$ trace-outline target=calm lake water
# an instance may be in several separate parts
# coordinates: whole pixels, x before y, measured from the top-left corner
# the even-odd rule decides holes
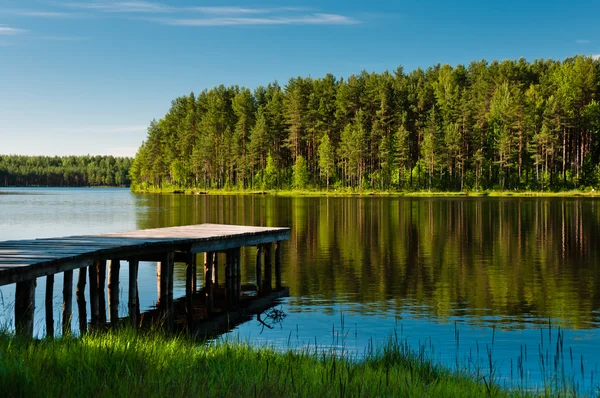
[[[291,240],[283,244],[283,280],[292,295],[280,305],[288,317],[270,330],[254,320],[240,326],[229,334],[243,340],[280,347],[328,347],[358,358],[395,336],[436,361],[488,374],[491,360],[497,381],[534,386],[549,382],[556,371],[586,391],[600,382],[600,243],[600,201],[592,198],[285,198],[265,196],[198,196],[133,194],[125,189],[11,189],[0,192],[0,240],[7,240],[111,232],[209,222],[220,223],[292,227]],[[156,301],[156,264],[142,263],[139,270],[140,302],[143,311]],[[0,324],[13,327],[14,285],[0,288]],[[243,253],[242,283],[254,283],[254,251],[249,249]],[[44,282],[37,281],[36,334],[44,335],[43,306]],[[175,296],[183,296],[185,288],[184,269],[176,270]],[[60,321],[60,277],[55,285],[56,319]],[[125,278],[120,287],[128,287]]]

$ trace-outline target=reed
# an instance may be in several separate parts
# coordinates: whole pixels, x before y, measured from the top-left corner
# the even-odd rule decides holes
[[[0,332],[0,389],[4,396],[62,396],[333,396],[452,396],[520,396],[577,395],[575,391],[563,379],[534,390],[525,388],[501,386],[500,380],[496,379],[492,350],[488,348],[489,368],[450,370],[431,361],[427,354],[428,347],[426,342],[417,349],[413,349],[395,333],[383,347],[375,348],[371,345],[359,359],[336,344],[328,348],[317,345],[294,349],[280,350],[273,347],[256,347],[247,342],[230,339],[211,341],[200,344],[185,336],[169,336],[159,331],[142,332],[123,329],[102,333],[88,333],[79,338],[67,336],[56,339],[23,339],[6,332]],[[561,350],[561,342],[556,348]]]

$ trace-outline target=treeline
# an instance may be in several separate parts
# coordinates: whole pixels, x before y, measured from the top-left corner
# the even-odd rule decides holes
[[[176,187],[220,188],[229,187],[262,189],[283,188],[330,188],[463,190],[468,189],[530,189],[539,190],[593,187],[600,179],[600,105],[597,101],[600,94],[600,62],[590,57],[578,56],[561,61],[539,60],[530,63],[523,59],[489,63],[483,60],[464,66],[439,65],[406,73],[400,67],[393,72],[358,74],[340,80],[329,74],[322,78],[291,78],[283,88],[276,82],[250,90],[243,87],[219,87],[175,99],[168,113],[161,119],[150,124],[146,140],[139,149],[131,169],[132,189]]]
[[[67,156],[61,157],[10,155],[0,155],[0,186],[46,186],[69,187],[92,186],[128,186],[132,183],[129,174],[133,158],[106,156]]]

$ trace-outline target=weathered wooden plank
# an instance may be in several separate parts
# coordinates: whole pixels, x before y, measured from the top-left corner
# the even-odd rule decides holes
[[[234,248],[248,246],[254,246],[279,240],[285,240],[289,239],[289,231],[287,232],[279,232],[269,235],[235,236],[220,240],[218,239],[214,239],[196,242],[191,245],[191,252],[222,251]]]
[[[63,292],[62,321],[62,332],[63,336],[71,333],[72,306],[73,279],[73,270],[64,271]]]
[[[17,334],[27,337],[32,337],[33,335],[34,316],[35,304],[35,295],[36,279],[17,283],[15,297],[15,329]]]
[[[63,262],[59,261],[54,261],[35,264],[35,266],[28,264],[17,267],[6,267],[0,266],[0,286],[21,281],[24,281],[39,277],[89,266],[93,261],[92,257],[87,258],[70,259]]]
[[[46,276],[46,280],[45,303],[45,309],[46,331],[46,337],[53,338],[54,336],[54,328],[53,305],[53,301],[54,279],[54,274]]]

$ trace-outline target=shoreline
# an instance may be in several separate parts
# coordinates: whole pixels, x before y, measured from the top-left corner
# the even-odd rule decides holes
[[[128,328],[102,333],[89,333],[78,338],[70,336],[39,340],[16,337],[5,331],[0,333],[0,354],[6,362],[0,377],[0,387],[9,396],[79,396],[83,395],[138,396],[409,396],[544,396],[569,392],[571,387],[568,383],[533,387],[509,387],[496,378],[492,369],[483,369],[476,373],[451,369],[434,363],[431,359],[392,337],[381,347],[359,359],[330,347],[307,347],[296,350],[278,350],[273,347],[261,347],[237,340],[222,339],[197,343],[188,335],[170,336],[156,331],[140,332]]]
[[[477,198],[486,197],[562,197],[567,198],[580,197],[595,198],[598,193],[594,190],[588,191],[580,190],[558,191],[554,192],[538,191],[497,191],[493,190],[485,191],[390,191],[364,190],[359,191],[343,190],[332,190],[328,191],[318,190],[262,190],[212,189],[207,190],[195,189],[187,189],[167,188],[165,189],[133,189],[130,191],[134,193],[157,194],[205,195],[214,196],[237,195],[274,196],[287,197],[418,197],[422,198],[455,197],[462,198],[473,197]]]

